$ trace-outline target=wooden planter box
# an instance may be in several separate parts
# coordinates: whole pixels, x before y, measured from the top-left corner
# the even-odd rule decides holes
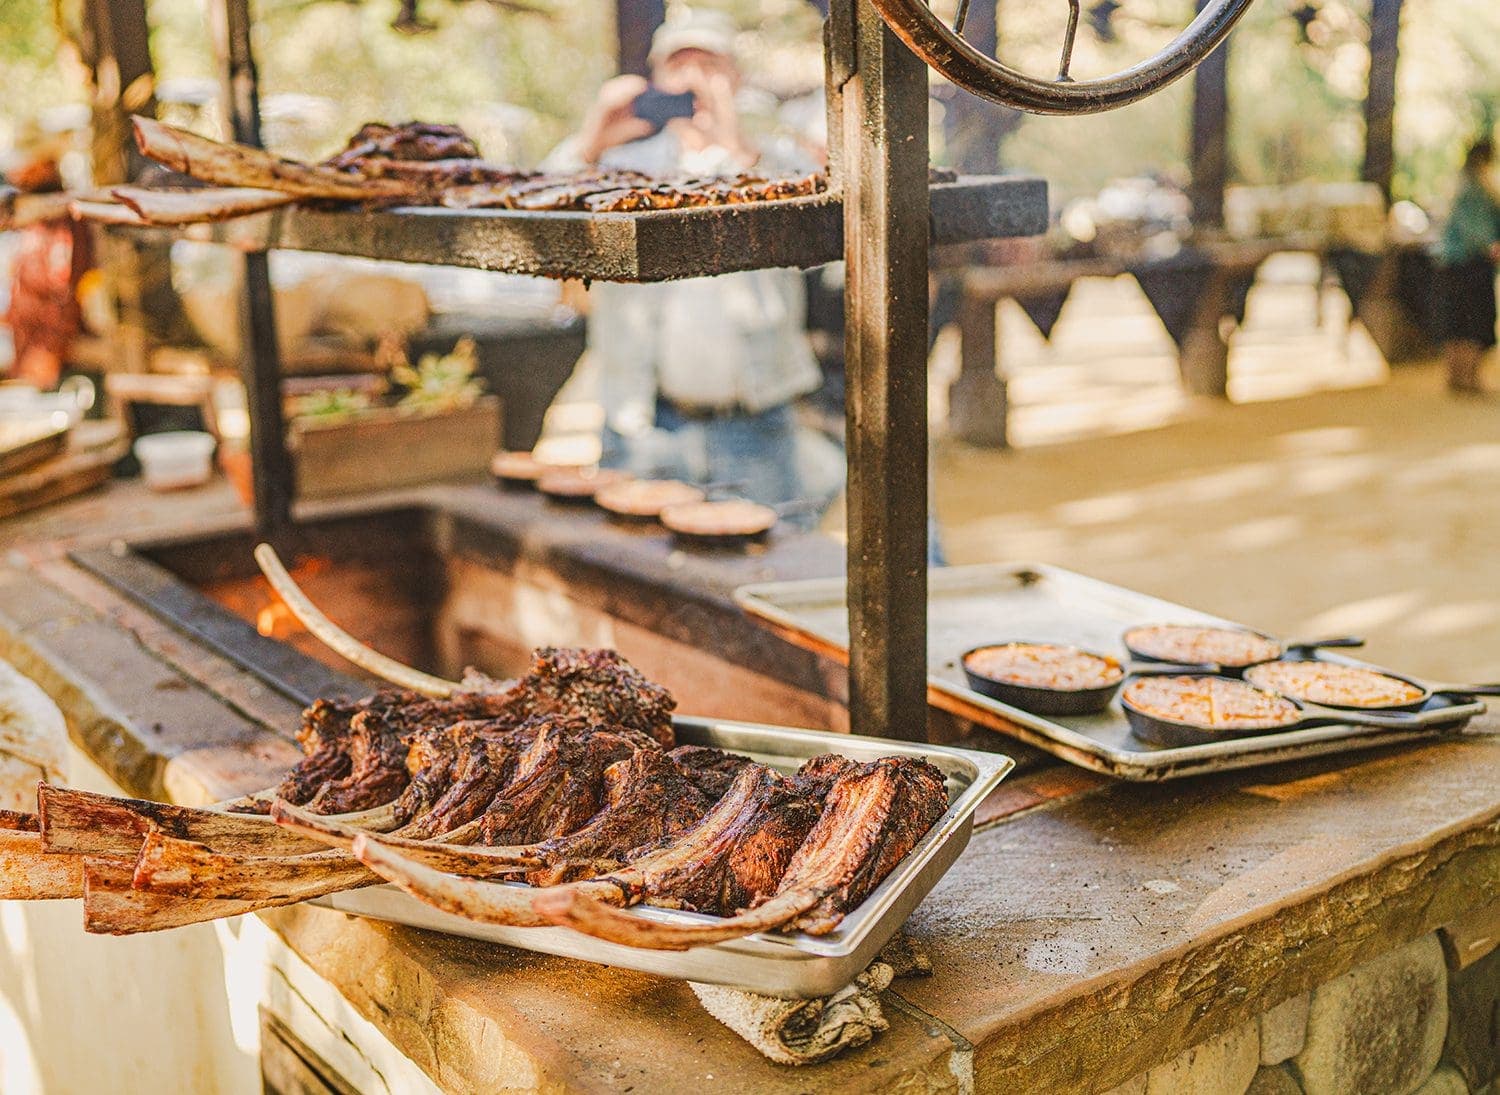
[[[501,404],[495,396],[484,396],[467,409],[416,418],[392,408],[374,408],[346,421],[325,423],[294,420],[289,427],[289,447],[293,453],[298,497],[304,499],[327,498],[380,489],[412,486],[436,481],[485,475],[501,440]]]

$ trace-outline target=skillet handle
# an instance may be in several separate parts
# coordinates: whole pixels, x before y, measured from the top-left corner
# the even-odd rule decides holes
[[[1443,729],[1417,720],[1413,713],[1403,712],[1378,713],[1371,711],[1361,711],[1322,707],[1304,703],[1303,708],[1308,714],[1318,717],[1332,716],[1342,723],[1380,729],[1420,731],[1429,730],[1437,731]]]
[[[1491,696],[1500,696],[1500,683],[1485,683],[1481,684],[1443,684],[1429,686],[1434,695],[1444,695],[1464,697]]]
[[[1284,644],[1284,649],[1288,651],[1295,650],[1342,649],[1363,647],[1366,641],[1363,637],[1351,636],[1345,636],[1318,640],[1289,642]]]
[[[1141,663],[1131,662],[1125,666],[1126,677],[1170,676],[1185,675],[1201,676],[1206,675],[1217,675],[1221,673],[1221,667],[1213,663],[1187,664],[1148,662]]]

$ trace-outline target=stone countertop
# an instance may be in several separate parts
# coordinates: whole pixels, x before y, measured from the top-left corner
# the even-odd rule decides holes
[[[541,1088],[769,1091],[918,1089],[1060,1091],[1108,1088],[1368,958],[1500,899],[1500,737],[1475,736],[1161,785],[1113,783],[1065,768],[1046,769],[1008,780],[987,805],[970,848],[914,915],[909,928],[933,954],[934,977],[898,982],[886,996],[889,1033],[827,1065],[799,1071],[769,1064],[706,1015],[684,984],[366,921],[307,906],[265,914],[270,925],[446,1091],[492,1090],[502,1078]],[[282,733],[296,720],[293,705],[127,602],[12,522],[1,533],[13,551],[0,572],[0,654],[37,679],[61,703],[80,742],[131,792],[197,802],[268,784],[296,753]],[[68,527],[56,509],[43,516],[41,535],[100,537],[142,527],[141,497],[113,487],[88,501],[88,527]],[[232,520],[230,508],[210,494],[198,511],[178,498],[172,520]],[[1500,730],[1492,716],[1475,729]]]

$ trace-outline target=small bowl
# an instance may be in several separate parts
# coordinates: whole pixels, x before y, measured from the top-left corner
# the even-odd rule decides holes
[[[1117,658],[1063,644],[1023,642],[984,644],[965,652],[959,661],[973,691],[1029,712],[1050,715],[1083,715],[1096,713],[1106,708],[1127,675],[1127,669]],[[986,651],[1014,647],[1028,647],[1050,650],[1099,662],[1114,677],[1108,683],[1068,688],[1026,684],[989,675],[974,667],[972,662]]]
[[[144,480],[149,489],[162,492],[184,489],[207,483],[212,475],[211,457],[217,443],[211,434],[197,431],[172,431],[142,436],[134,442],[133,451],[140,463]]]

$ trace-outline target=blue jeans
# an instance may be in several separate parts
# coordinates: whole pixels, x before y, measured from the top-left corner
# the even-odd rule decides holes
[[[803,482],[798,468],[795,417],[790,404],[755,413],[744,413],[715,418],[691,418],[664,401],[658,403],[656,417],[657,437],[650,443],[638,442],[605,428],[602,464],[624,468],[637,475],[676,478],[701,484],[714,483],[731,484],[733,493],[771,506],[803,497]],[[661,444],[663,433],[670,443]]]
[[[735,494],[771,505],[807,498],[808,484],[798,459],[797,425],[792,407],[787,404],[758,414],[743,414],[713,419],[686,417],[665,401],[658,402],[656,416],[657,437],[647,444],[623,436],[606,425],[602,439],[601,465],[625,469],[640,477],[680,479],[701,484],[724,483]],[[936,520],[928,513],[928,565],[946,566]],[[808,513],[792,524],[815,524],[818,513]],[[826,495],[817,500],[825,504],[832,499]]]

